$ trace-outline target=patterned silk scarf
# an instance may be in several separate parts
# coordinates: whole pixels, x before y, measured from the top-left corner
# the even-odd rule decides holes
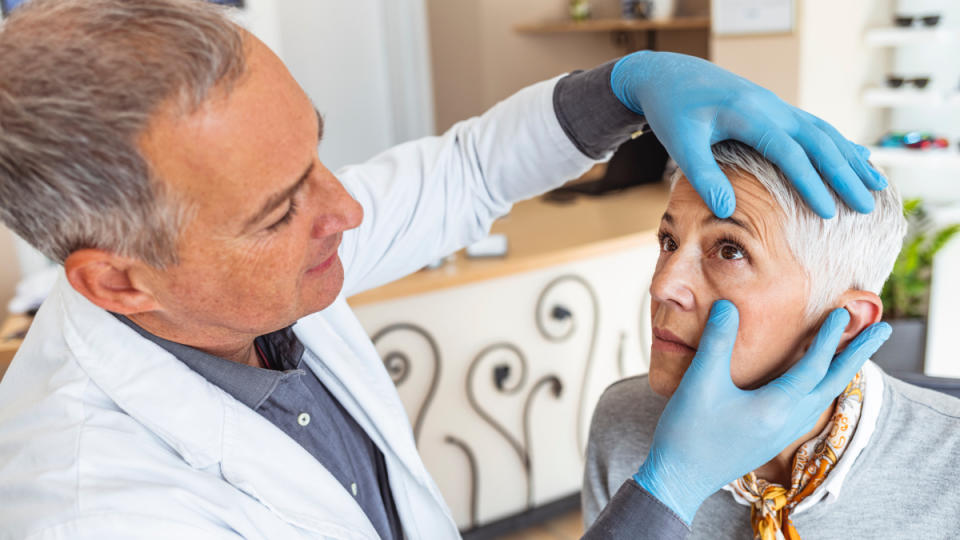
[[[801,446],[794,457],[790,489],[758,478],[752,472],[733,482],[731,486],[738,495],[751,503],[751,520],[755,540],[800,540],[800,536],[790,520],[790,512],[803,500],[809,496],[821,485],[846,449],[859,421],[863,403],[864,380],[862,370],[854,378],[838,398],[834,413],[829,424],[818,435]]]

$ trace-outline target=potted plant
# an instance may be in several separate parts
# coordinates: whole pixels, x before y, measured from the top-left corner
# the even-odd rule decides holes
[[[908,223],[908,231],[903,246],[892,271],[881,292],[881,297],[884,307],[884,318],[893,328],[893,333],[888,341],[872,358],[888,371],[903,371],[922,372],[926,338],[926,320],[933,261],[935,256],[960,230],[960,223],[942,227],[934,226],[921,198],[904,200],[904,214]]]

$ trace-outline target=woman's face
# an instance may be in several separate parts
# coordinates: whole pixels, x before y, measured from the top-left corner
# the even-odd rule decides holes
[[[731,363],[732,381],[742,389],[758,387],[781,374],[802,356],[814,326],[804,315],[808,289],[806,276],[787,246],[781,221],[782,212],[765,189],[753,178],[728,173],[736,195],[736,212],[728,219],[716,219],[684,176],[680,178],[673,191],[659,228],[660,254],[651,285],[653,334],[649,378],[652,389],[663,397],[672,395],[694,356],[712,304],[719,299],[731,300],[739,310],[739,329]]]

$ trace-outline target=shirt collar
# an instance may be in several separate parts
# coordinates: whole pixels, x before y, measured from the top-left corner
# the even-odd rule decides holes
[[[292,376],[299,375],[303,371],[279,371],[260,368],[227,360],[199,350],[195,348],[158,337],[145,330],[123,315],[112,314],[143,337],[164,349],[207,380],[220,388],[242,403],[255,410],[267,399],[283,379]],[[296,367],[304,348],[295,337],[291,329],[287,328],[258,338],[257,342],[271,358],[280,358],[284,369],[290,369],[291,362]]]

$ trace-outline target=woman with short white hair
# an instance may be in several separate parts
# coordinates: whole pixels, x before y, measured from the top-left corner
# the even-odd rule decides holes
[[[864,215],[841,206],[837,216],[825,221],[811,212],[778,169],[750,147],[730,141],[714,146],[714,155],[735,188],[737,207],[730,219],[714,218],[679,170],[673,177],[671,196],[658,233],[661,251],[651,286],[652,341],[649,374],[617,382],[605,391],[595,411],[589,438],[583,495],[584,518],[589,527],[625,477],[635,471],[647,455],[660,414],[692,361],[713,301],[725,298],[740,307],[740,326],[730,368],[732,383],[743,389],[757,388],[789,371],[809,347],[821,322],[836,308],[845,308],[850,317],[840,348],[863,329],[881,319],[883,307],[878,295],[901,247],[906,228],[900,197],[895,188],[874,192],[875,211]],[[821,538],[948,538],[959,530],[960,488],[953,479],[960,463],[960,400],[898,381],[869,361],[806,435],[788,444],[777,457],[707,498],[696,514],[690,538],[814,539]]]

